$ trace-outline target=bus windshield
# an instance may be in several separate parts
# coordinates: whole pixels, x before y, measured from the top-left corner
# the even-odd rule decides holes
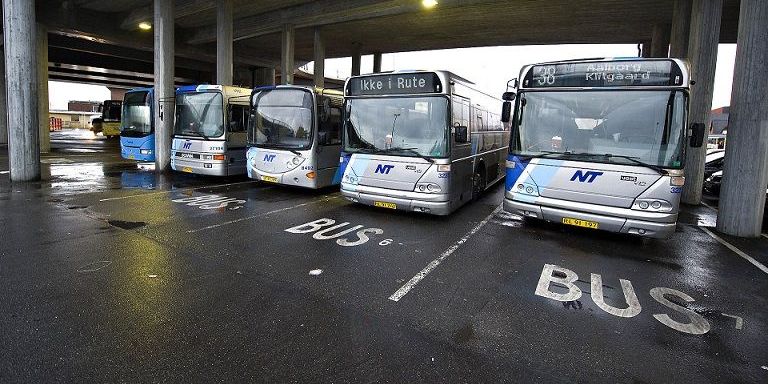
[[[252,115],[250,120],[249,141],[253,144],[263,147],[274,147],[296,149],[305,149],[310,147],[312,135],[312,95],[309,91],[297,89],[273,89],[260,91],[253,95]]]
[[[352,153],[358,152],[367,153],[383,153],[407,156],[434,157],[444,157],[448,155],[449,130],[448,125],[448,98],[438,96],[429,97],[395,97],[350,99],[346,101],[347,116],[344,126],[344,151]]]
[[[142,92],[130,92],[125,95],[123,106],[121,129],[122,136],[134,136],[139,137],[144,136],[153,132],[151,111],[149,97],[149,92],[144,91]]]
[[[122,102],[118,100],[108,100],[103,103],[102,119],[105,121],[121,121],[121,114]]]
[[[219,92],[196,92],[194,93],[185,93],[177,94],[176,99],[176,121],[174,133],[178,135],[186,135],[197,136],[207,138],[216,138],[221,137],[224,133],[223,97]]]
[[[550,156],[557,158],[625,164],[635,164],[642,163],[665,168],[682,168],[684,155],[683,148],[686,96],[682,91],[591,91],[578,91],[522,92],[518,104],[516,127],[512,153],[524,156]]]

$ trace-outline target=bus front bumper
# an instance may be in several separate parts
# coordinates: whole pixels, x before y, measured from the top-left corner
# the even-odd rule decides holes
[[[430,194],[415,192],[392,190],[381,188],[362,186],[357,185],[352,186],[341,183],[341,193],[346,199],[353,202],[376,207],[427,213],[437,215],[449,215],[452,211],[448,194]]]
[[[216,176],[228,176],[228,163],[221,161],[214,161],[204,160],[206,161],[184,159],[175,157],[171,157],[171,168],[175,171],[205,175]]]
[[[147,161],[151,162],[155,161],[154,150],[150,149],[148,154],[142,154],[141,152],[143,149],[146,153],[147,149],[146,148],[123,146],[121,146],[121,157],[125,159],[140,161]]]
[[[631,209],[608,207],[600,207],[596,209],[611,212],[588,212],[566,209],[560,207],[527,203],[513,200],[505,197],[503,205],[505,211],[525,217],[535,218],[558,223],[563,223],[563,219],[574,219],[598,223],[598,229],[607,231],[637,235],[645,237],[665,239],[671,236],[676,230],[677,213],[657,213],[639,212]],[[646,216],[639,219],[640,213]]]

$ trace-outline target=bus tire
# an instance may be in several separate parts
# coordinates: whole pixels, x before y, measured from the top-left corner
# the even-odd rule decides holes
[[[487,181],[485,173],[484,164],[480,163],[478,166],[473,177],[473,184],[472,197],[473,201],[477,201],[485,190]]]

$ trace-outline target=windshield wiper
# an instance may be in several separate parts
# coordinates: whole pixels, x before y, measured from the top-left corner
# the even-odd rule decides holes
[[[380,149],[372,153],[375,154],[385,154],[390,153],[394,151],[403,151],[411,153],[427,161],[432,164],[434,163],[434,159],[428,157],[421,154],[416,150],[417,148],[392,147],[388,149]]]
[[[211,140],[208,137],[198,132],[194,131],[183,131],[178,134],[181,135],[192,136],[204,138],[202,139],[206,140]]]
[[[659,166],[641,161],[634,157],[623,155],[603,154],[577,153],[568,153],[575,156],[597,157],[601,157],[607,159],[614,158],[619,158],[627,160],[635,164],[654,170],[662,175],[667,175],[670,173],[668,171]]]

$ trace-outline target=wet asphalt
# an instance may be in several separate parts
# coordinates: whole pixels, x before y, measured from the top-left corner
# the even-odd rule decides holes
[[[310,191],[256,183],[244,177],[217,178],[178,174],[156,175],[150,165],[120,160],[118,143],[76,130],[53,134],[53,151],[43,156],[43,182],[11,185],[7,172],[7,150],[0,150],[0,382],[636,382],[768,382],[767,274],[705,232],[710,231],[759,263],[768,264],[768,238],[736,239],[714,232],[716,207],[686,207],[675,235],[669,240],[649,240],[528,221],[499,210],[504,187],[495,185],[479,200],[444,218],[357,206],[341,198],[337,189]],[[554,280],[573,273],[581,297],[563,302],[535,293],[546,264],[555,266]],[[631,283],[637,302],[634,317],[620,317],[601,309],[592,296],[593,273],[600,276],[605,304],[626,309],[624,281]],[[672,288],[695,300],[666,295],[675,310],[650,296],[654,288]],[[548,292],[569,293],[564,285],[551,284]],[[686,332],[663,324],[664,314]],[[699,316],[707,327],[689,326]]]

